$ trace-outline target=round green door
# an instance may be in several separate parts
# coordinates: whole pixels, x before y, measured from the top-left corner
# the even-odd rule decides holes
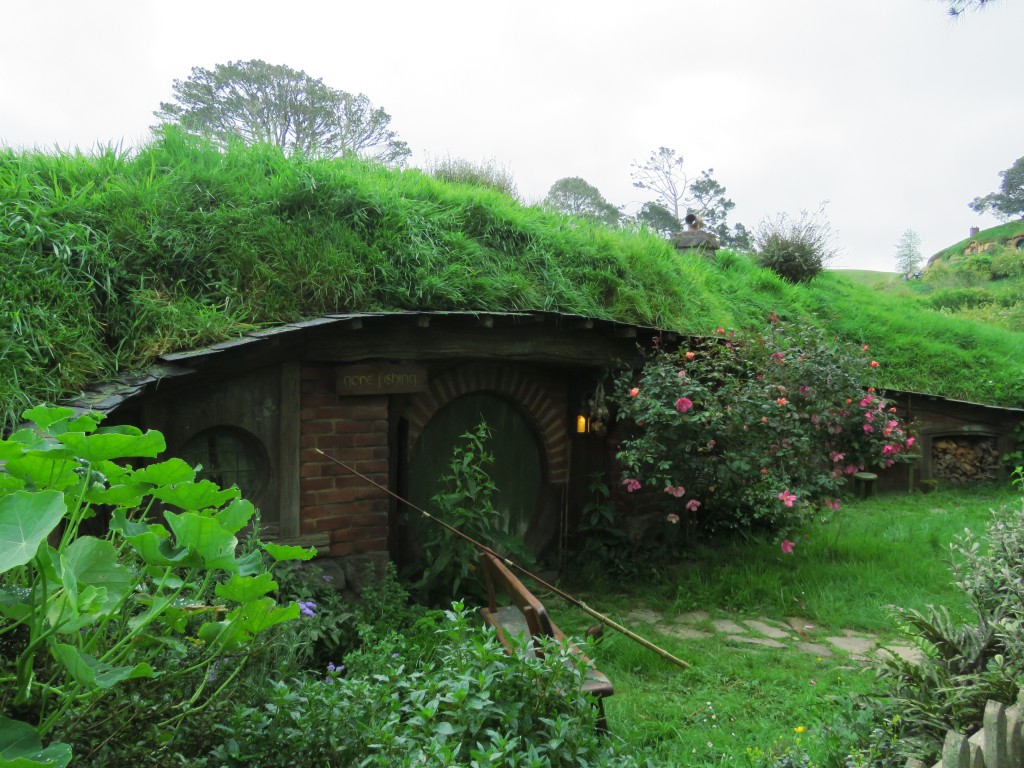
[[[430,499],[442,489],[441,479],[451,472],[450,465],[455,447],[464,444],[463,435],[474,430],[483,419],[492,430],[486,449],[495,457],[488,472],[497,489],[493,497],[494,506],[501,514],[501,528],[523,540],[540,505],[543,473],[541,448],[536,434],[519,410],[509,402],[497,396],[483,393],[472,393],[452,401],[437,411],[421,433],[409,456],[407,480],[407,495],[414,504],[429,511],[436,511]]]

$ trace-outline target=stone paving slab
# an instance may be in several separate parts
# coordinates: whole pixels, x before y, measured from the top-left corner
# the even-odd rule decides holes
[[[786,648],[787,645],[777,640],[764,637],[756,637],[748,635],[739,635],[729,634],[725,637],[728,641],[741,642],[771,648]]]
[[[824,645],[816,643],[800,641],[796,643],[794,647],[805,653],[817,655],[823,658],[828,658],[834,655],[833,650]]]
[[[918,648],[911,646],[899,644],[893,644],[879,649],[879,655],[889,654],[911,663],[920,664],[924,659],[924,655]]]
[[[681,639],[705,639],[711,637],[712,633],[686,626],[672,625],[656,625],[656,629],[665,634]]]
[[[792,629],[799,633],[809,632],[817,627],[808,620],[801,617],[787,617],[785,621]]]
[[[718,632],[737,635],[745,633],[747,629],[733,621],[726,619],[717,619],[712,622],[715,629]]]
[[[790,634],[775,626],[766,622],[763,618],[759,620],[745,620],[744,623],[753,630],[769,638],[778,639],[790,639]]]
[[[847,652],[853,658],[859,660],[866,660],[869,653],[877,647],[877,639],[872,637],[868,637],[845,634],[844,636],[838,637],[830,637],[826,638],[829,643],[839,649]]]
[[[709,611],[697,610],[681,613],[670,621],[654,610],[639,606],[625,616],[628,622],[650,624],[658,633],[686,640],[706,639],[718,634],[729,642],[776,649],[792,648],[801,652],[824,658],[833,658],[838,651],[847,654],[852,661],[864,662],[876,655],[889,654],[913,663],[921,662],[922,655],[918,649],[903,642],[880,647],[878,638],[872,634],[850,629],[841,630],[840,634],[821,639],[811,636],[816,626],[803,617],[791,616],[780,622],[766,617],[746,619],[711,618]],[[708,625],[714,630],[709,632]]]
[[[710,618],[710,614],[706,611],[699,610],[691,611],[690,612],[682,613],[677,616],[676,621],[690,624],[707,622]]]
[[[642,608],[638,608],[631,611],[626,617],[627,621],[634,623],[639,623],[658,624],[664,619],[661,614],[649,609]]]

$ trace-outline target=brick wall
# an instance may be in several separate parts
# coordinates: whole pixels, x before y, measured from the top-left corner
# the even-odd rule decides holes
[[[344,557],[373,553],[387,553],[389,497],[382,491],[317,453],[318,448],[387,488],[388,482],[388,399],[387,395],[338,397],[335,393],[333,366],[303,365],[301,377],[301,449],[300,464],[301,486],[301,534],[330,532],[330,557]]]

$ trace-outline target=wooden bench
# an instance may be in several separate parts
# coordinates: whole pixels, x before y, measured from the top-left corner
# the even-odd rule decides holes
[[[542,654],[540,638],[549,638],[564,643],[566,636],[550,619],[542,603],[525,586],[499,558],[485,551],[480,558],[481,569],[484,575],[488,594],[488,605],[480,610],[484,620],[495,629],[498,639],[510,653],[512,649],[511,637],[522,636],[534,639],[529,646],[529,654]],[[570,644],[570,650],[586,662],[586,673],[581,689],[593,696],[598,710],[597,728],[601,731],[607,731],[603,700],[614,694],[614,689],[608,677],[596,669],[591,660],[574,644]],[[507,596],[512,604],[507,606],[499,606],[496,601],[499,594]]]

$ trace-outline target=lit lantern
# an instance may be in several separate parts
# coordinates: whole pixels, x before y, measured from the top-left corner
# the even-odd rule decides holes
[[[581,434],[590,432],[590,426],[589,419],[584,415],[581,414],[577,416],[576,423],[576,431]]]

